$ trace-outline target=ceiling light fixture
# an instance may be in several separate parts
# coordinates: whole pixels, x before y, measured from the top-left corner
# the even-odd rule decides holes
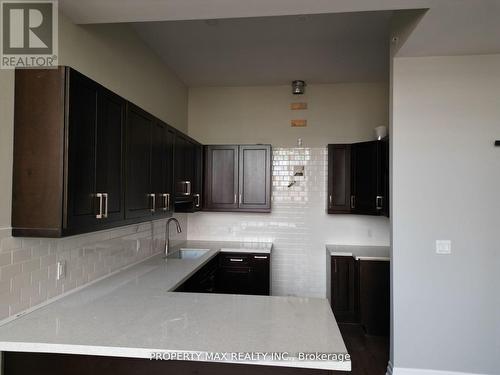
[[[306,85],[305,81],[301,80],[294,80],[292,83],[292,93],[295,95],[300,95],[304,94]]]

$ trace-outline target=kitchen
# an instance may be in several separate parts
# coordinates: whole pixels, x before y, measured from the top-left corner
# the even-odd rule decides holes
[[[390,10],[242,18],[207,18],[170,21],[89,24],[82,12],[60,1],[59,24],[59,60],[57,69],[19,69],[0,74],[8,89],[2,95],[2,122],[8,123],[2,157],[12,179],[12,188],[3,186],[2,214],[0,279],[2,296],[0,339],[3,373],[105,373],[111,368],[117,373],[228,373],[319,374],[332,372],[375,373],[389,372],[391,210],[389,165],[391,93],[390,78],[395,19],[400,13]],[[410,22],[420,19],[421,11],[411,11]],[[306,353],[325,353],[327,357],[307,357]]]

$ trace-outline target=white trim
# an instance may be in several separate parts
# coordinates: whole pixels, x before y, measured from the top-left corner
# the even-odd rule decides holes
[[[397,367],[393,367],[391,372],[389,374],[389,365],[388,370],[386,374],[389,375],[477,375],[481,373],[470,373],[464,372],[448,371],[428,369],[408,368]],[[488,374],[483,374],[486,375]],[[392,368],[392,364],[391,365]]]

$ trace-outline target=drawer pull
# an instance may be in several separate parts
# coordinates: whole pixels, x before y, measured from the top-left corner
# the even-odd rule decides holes
[[[254,256],[254,259],[268,259],[268,257],[266,256]]]
[[[230,258],[230,261],[233,262],[243,262],[243,259],[239,258]]]

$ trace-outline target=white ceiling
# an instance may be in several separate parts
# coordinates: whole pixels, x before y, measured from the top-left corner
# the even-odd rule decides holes
[[[154,22],[139,23],[134,26],[143,39],[152,47],[188,86],[232,86],[286,84],[297,78],[311,83],[388,81],[389,68],[389,25],[392,12],[358,12],[301,16],[289,16],[186,21]]]
[[[205,22],[185,22],[170,25],[163,23],[137,27],[147,42],[163,56],[171,67],[190,85],[223,84],[270,84],[292,79],[307,79],[311,81],[338,81],[342,72],[342,80],[373,80],[385,74],[380,58],[380,51],[375,50],[383,31],[381,17],[374,16],[367,24],[354,15],[350,26],[339,14],[333,26],[326,21],[331,15],[316,19],[315,14],[407,9],[429,9],[399,51],[397,56],[427,56],[500,53],[500,0],[269,0],[58,0],[62,11],[76,23],[100,23],[219,19],[219,25],[210,27]],[[315,24],[304,22],[297,27],[297,18],[284,18],[276,22],[276,32],[264,17],[311,14]],[[292,44],[300,48],[292,54]],[[169,49],[174,45],[180,56]],[[315,69],[305,70],[304,63]],[[311,38],[323,32],[322,38]],[[249,17],[261,17],[256,20],[244,19]],[[365,59],[364,68],[358,63]],[[368,13],[357,17],[371,17]],[[238,21],[230,18],[244,18]]]

